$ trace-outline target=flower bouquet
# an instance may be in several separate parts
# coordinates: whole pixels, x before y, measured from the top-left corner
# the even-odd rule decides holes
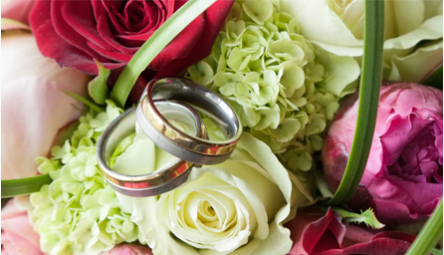
[[[443,32],[443,2],[439,0],[354,0],[350,1],[320,0],[190,0],[186,1],[146,0],[2,0],[2,235],[2,254],[292,254],[372,254],[442,254],[443,210],[443,96],[442,92]]]

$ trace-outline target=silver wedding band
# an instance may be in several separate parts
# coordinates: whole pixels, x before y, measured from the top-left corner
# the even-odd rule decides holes
[[[154,80],[149,83],[143,93],[137,108],[131,108],[114,120],[104,131],[98,142],[97,154],[99,166],[103,172],[109,184],[117,191],[123,194],[135,197],[154,196],[171,190],[186,182],[194,164],[205,165],[221,163],[230,157],[240,138],[242,131],[242,126],[236,113],[228,104],[212,91],[189,80],[177,78],[165,78],[158,80]],[[144,133],[160,148],[179,159],[168,166],[158,169],[152,173],[141,175],[129,175],[116,172],[109,167],[109,160],[119,143],[125,138],[135,132],[135,125],[136,121]],[[226,141],[210,141],[205,127],[198,111],[212,119],[224,134]],[[172,118],[188,124],[194,128],[190,134],[181,131],[170,123],[166,118]]]
[[[170,165],[157,170],[152,173],[141,175],[128,175],[116,172],[109,167],[109,161],[111,156],[118,145],[123,139],[135,132],[135,125],[136,121],[135,114],[135,108],[133,107],[122,114],[111,123],[104,131],[98,142],[97,153],[98,163],[111,187],[123,194],[135,197],[155,196],[171,190],[183,184],[187,179],[193,165],[192,163],[179,159]],[[194,125],[196,136],[206,137],[206,131],[198,114],[194,109],[186,105],[175,102],[157,101],[156,105],[164,115],[173,118],[176,116],[181,118],[183,122]]]
[[[240,138],[242,131],[242,126],[236,113],[227,103],[211,90],[192,81],[178,78],[165,78],[158,80],[152,80],[147,86],[143,93],[136,111],[136,118],[145,134],[159,147],[173,155],[187,161],[202,165],[218,164],[228,159],[235,148]],[[190,105],[205,114],[215,122],[227,138],[225,141],[211,141],[207,139],[189,135],[179,131],[167,121],[165,117],[159,112],[154,103],[157,100],[176,100]],[[165,135],[167,132],[175,134],[171,136]]]

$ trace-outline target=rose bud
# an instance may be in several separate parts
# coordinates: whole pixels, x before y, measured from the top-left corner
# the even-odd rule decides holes
[[[443,160],[443,96],[442,91],[432,88],[416,84],[399,83],[381,88],[380,99],[375,129],[368,161],[360,185],[349,204],[354,210],[373,208],[379,220],[386,224],[400,224],[425,220],[430,215],[442,196],[443,188],[442,166]],[[322,153],[325,178],[331,190],[337,189],[343,175],[346,166],[354,136],[358,109],[357,93],[345,102],[335,117],[327,134]]]
[[[403,255],[408,249],[416,236],[407,233],[391,231],[380,232],[372,229],[342,223],[341,215],[329,209],[325,215],[319,210],[312,208],[308,208],[298,212],[296,218],[284,225],[291,231],[291,238],[294,242],[293,246],[288,255],[336,255],[359,254],[365,254],[369,255],[376,254],[380,254]]]

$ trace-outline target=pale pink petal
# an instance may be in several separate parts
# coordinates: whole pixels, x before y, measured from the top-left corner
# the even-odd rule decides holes
[[[26,211],[19,210],[15,204],[15,199],[11,199],[4,207],[1,212],[1,230],[2,228],[1,242],[3,247],[8,254],[24,255],[43,254],[39,248],[39,236],[34,230],[32,226],[29,222],[29,219]]]
[[[29,24],[28,19],[29,14],[33,6],[34,6],[35,0],[1,0],[1,16],[4,18],[8,18],[16,20],[26,24]]]
[[[37,166],[34,159],[38,156],[47,156],[53,141],[60,128],[80,116],[81,104],[60,91],[64,89],[84,96],[89,77],[71,68],[62,68],[53,60],[42,56],[37,48],[35,40],[31,33],[8,31],[2,34],[1,50],[2,54],[1,63],[1,118],[2,122],[1,143],[2,168],[1,175],[2,179],[8,179],[29,177],[37,175]]]
[[[123,243],[125,244],[120,244],[115,246],[115,247],[108,251],[100,253],[100,255],[152,255],[152,252],[150,248],[146,245],[135,243],[127,244],[129,243]]]
[[[27,239],[23,238],[23,236],[18,235],[11,232],[2,232],[1,236],[2,250],[2,254],[5,255],[43,255],[44,253],[40,250],[38,246],[37,247],[30,243]]]
[[[1,152],[2,158],[1,165],[2,169],[1,174],[2,179],[24,178],[36,175],[37,171],[37,166],[35,160],[36,156],[47,156],[52,144],[54,138],[62,126],[71,121],[79,117],[80,113],[81,105],[73,99],[61,92],[60,90],[72,90],[67,83],[62,84],[35,77],[21,79],[10,83],[2,87],[1,100],[1,117],[2,123],[1,142],[2,148]],[[76,93],[81,93],[78,88]]]

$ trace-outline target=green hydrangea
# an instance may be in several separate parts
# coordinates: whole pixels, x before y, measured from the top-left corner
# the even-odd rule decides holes
[[[43,186],[40,191],[31,195],[30,200],[33,207],[30,213],[31,222],[40,236],[41,249],[45,252],[51,254],[96,254],[111,249],[116,244],[124,242],[132,242],[138,239],[138,228],[130,219],[130,215],[121,210],[115,191],[108,185],[97,165],[96,152],[96,144],[105,127],[123,111],[112,102],[108,100],[105,112],[96,113],[92,110],[80,118],[77,129],[63,145],[53,147],[51,151],[52,159],[40,157],[37,160],[41,174],[49,174],[53,180],[51,184]]]
[[[279,154],[289,168],[296,171],[305,171],[310,170],[312,163],[311,155],[322,148],[322,133],[339,107],[339,99],[355,90],[360,70],[358,63],[353,58],[335,56],[322,50],[305,39],[300,33],[297,21],[290,15],[280,10],[279,1],[263,0],[247,0],[235,2],[221,31],[214,45],[210,56],[188,68],[187,77],[217,92],[231,104],[238,114],[246,130],[269,145],[275,153]]]

